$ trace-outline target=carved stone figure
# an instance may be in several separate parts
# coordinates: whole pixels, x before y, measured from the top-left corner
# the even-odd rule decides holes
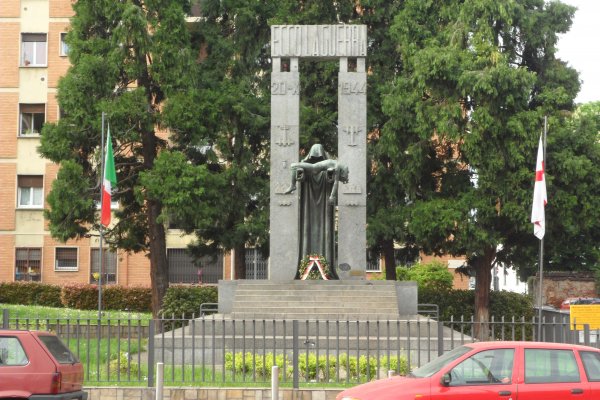
[[[292,178],[291,185],[285,193],[292,193],[300,184],[299,241],[299,262],[307,255],[316,254],[324,256],[331,266],[332,273],[335,274],[336,257],[335,244],[335,206],[337,202],[337,194],[339,182],[348,183],[349,170],[345,165],[338,163],[336,159],[331,159],[321,144],[316,144],[311,147],[308,155],[300,162],[291,164]]]

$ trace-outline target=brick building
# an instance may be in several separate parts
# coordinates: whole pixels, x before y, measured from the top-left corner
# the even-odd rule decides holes
[[[46,198],[59,167],[38,156],[37,150],[42,123],[56,121],[60,114],[56,98],[58,80],[69,68],[68,47],[64,40],[73,13],[71,0],[1,0],[0,5],[0,186],[0,281],[39,281],[47,283],[93,283],[97,281],[99,250],[98,235],[86,239],[61,243],[51,237],[43,213]],[[174,230],[169,230],[167,243],[171,282],[197,283],[201,280],[212,282],[229,277],[229,257],[207,260],[198,268],[185,253],[185,247],[191,239]],[[144,254],[113,253],[105,249],[103,256],[103,283],[129,285],[149,285],[149,262]]]

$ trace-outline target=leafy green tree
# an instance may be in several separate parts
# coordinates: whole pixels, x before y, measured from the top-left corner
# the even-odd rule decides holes
[[[428,263],[418,263],[411,267],[398,266],[398,280],[407,281],[416,281],[418,285],[419,289],[429,289],[441,291],[447,291],[452,289],[453,279],[453,275],[443,263],[439,261],[433,261]]]
[[[156,317],[168,285],[168,266],[166,257],[165,230],[161,216],[164,209],[160,198],[146,196],[147,188],[140,183],[140,172],[153,170],[158,152],[167,147],[165,136],[159,134],[158,127],[166,127],[162,110],[170,96],[184,90],[190,81],[189,73],[194,67],[184,15],[188,2],[184,0],[135,0],[118,2],[112,1],[80,0],[73,4],[75,12],[67,38],[71,67],[59,83],[57,98],[63,115],[58,122],[45,125],[42,135],[40,151],[41,155],[61,165],[58,176],[48,197],[49,208],[45,214],[49,221],[52,236],[63,241],[72,238],[79,238],[100,228],[95,204],[99,199],[101,136],[101,113],[105,112],[110,122],[118,181],[118,191],[112,196],[121,206],[115,211],[116,223],[105,231],[105,237],[112,246],[136,252],[147,252],[150,260],[150,280],[152,288],[152,311]]]
[[[270,2],[205,0],[202,4],[202,16],[190,27],[193,46],[198,55],[199,67],[194,74],[192,88],[177,95],[172,103],[165,108],[175,149],[182,151],[193,166],[205,166],[209,172],[210,192],[218,195],[209,195],[210,201],[196,201],[189,207],[170,207],[169,214],[187,232],[195,232],[198,240],[190,249],[195,256],[213,255],[224,249],[234,249],[235,279],[245,279],[245,246],[257,246],[266,250],[268,242],[269,105],[270,101],[269,48],[270,31],[268,19],[274,13],[275,3]],[[179,191],[162,200],[177,205]]]
[[[403,62],[401,72],[384,101],[384,110],[391,120],[384,127],[382,140],[395,147],[397,178],[406,191],[407,230],[424,251],[430,254],[464,255],[476,278],[475,313],[477,321],[487,321],[492,266],[499,261],[519,268],[534,263],[538,245],[529,222],[536,148],[544,115],[549,115],[552,128],[564,125],[564,111],[573,110],[573,100],[579,87],[576,72],[555,57],[557,34],[568,31],[575,9],[558,2],[546,3],[542,0],[516,2],[491,0],[432,2],[407,0],[397,16],[393,28]]]

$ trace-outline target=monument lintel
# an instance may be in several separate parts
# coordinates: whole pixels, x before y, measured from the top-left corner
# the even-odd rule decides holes
[[[335,25],[271,25],[271,57],[285,57],[319,58],[323,59],[345,57],[366,57],[367,51],[367,25],[352,25],[339,24]]]

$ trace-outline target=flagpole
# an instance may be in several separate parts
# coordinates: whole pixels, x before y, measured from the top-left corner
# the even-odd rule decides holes
[[[102,309],[102,276],[103,270],[102,266],[103,262],[103,253],[102,249],[103,243],[103,226],[102,221],[99,225],[99,260],[98,258],[99,266],[98,289],[98,320],[101,321]],[[101,137],[101,142],[100,179],[100,207],[101,213],[103,208],[103,190],[104,164],[105,153],[104,138],[105,112],[102,112]]]
[[[540,238],[539,253],[539,277],[538,300],[538,341],[542,341],[542,319],[543,297],[543,271],[544,249],[544,237]],[[543,147],[544,175],[546,171],[547,160],[546,155],[546,147],[547,125],[547,116],[544,116],[544,124],[542,145]],[[544,224],[546,224],[547,219],[544,215]]]

